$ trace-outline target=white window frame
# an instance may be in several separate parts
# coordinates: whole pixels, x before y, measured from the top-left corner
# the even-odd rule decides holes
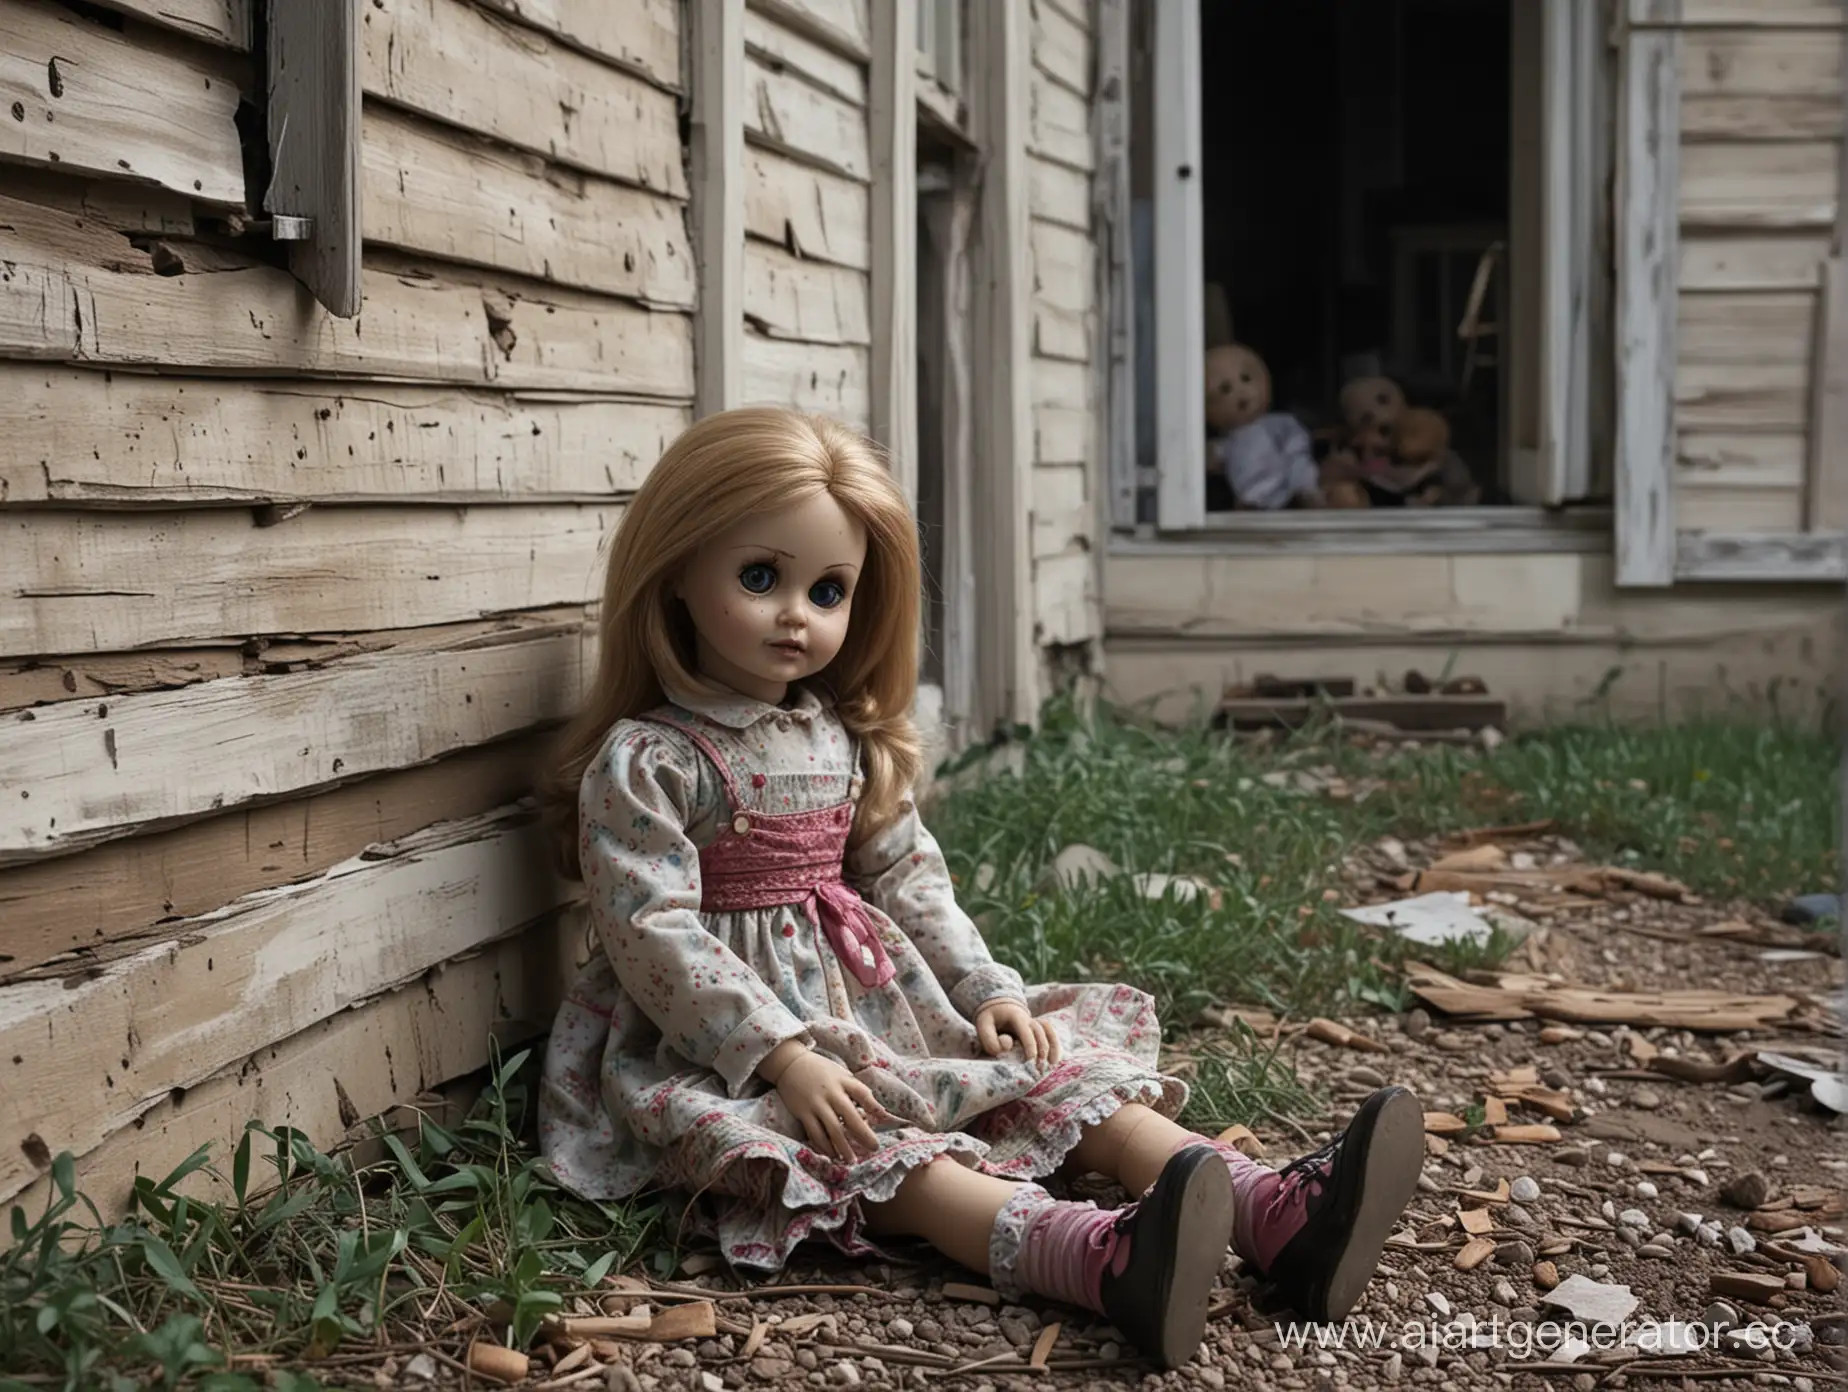
[[[1257,512],[1207,516],[1201,483],[1207,466],[1200,388],[1204,372],[1204,310],[1201,166],[1201,60],[1197,0],[1139,0],[1154,5],[1153,181],[1156,421],[1156,531],[1260,534],[1279,529],[1299,540],[1348,537],[1371,532],[1430,532],[1434,546],[1473,520],[1485,526],[1506,522],[1514,512],[1525,527],[1548,531],[1544,507],[1461,509],[1414,513],[1325,515],[1326,527]],[[1602,162],[1592,158],[1601,39],[1596,8],[1580,0],[1537,0],[1543,6],[1541,199],[1544,246],[1540,323],[1497,325],[1505,341],[1537,343],[1541,421],[1537,446],[1509,459],[1520,489],[1542,506],[1584,496],[1592,484],[1595,442],[1590,387],[1593,368],[1594,237],[1597,200],[1603,197]],[[1133,450],[1133,431],[1111,431],[1112,451]],[[1134,478],[1135,460],[1112,459],[1113,477]],[[1135,522],[1118,511],[1114,521],[1120,529]]]

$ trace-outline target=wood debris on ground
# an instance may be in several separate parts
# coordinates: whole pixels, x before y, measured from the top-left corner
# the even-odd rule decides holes
[[[1423,963],[1408,963],[1406,985],[1419,999],[1453,1017],[1478,1022],[1541,1018],[1586,1023],[1668,1027],[1708,1033],[1731,1032],[1808,1022],[1803,1000],[1784,994],[1754,995],[1717,990],[1619,991],[1570,986],[1554,978],[1532,973],[1470,972],[1471,980],[1460,980]]]

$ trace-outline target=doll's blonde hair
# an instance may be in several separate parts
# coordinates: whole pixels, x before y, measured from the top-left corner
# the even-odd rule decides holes
[[[916,523],[906,498],[874,442],[839,422],[779,407],[746,407],[711,415],[688,428],[667,449],[629,505],[612,541],[602,596],[597,674],[582,707],[561,733],[553,775],[540,789],[564,874],[579,879],[578,793],[583,774],[618,720],[640,716],[678,692],[712,690],[697,673],[691,617],[673,591],[682,570],[702,546],[747,517],[798,505],[825,491],[866,529],[867,547],[842,648],[817,678],[834,696],[837,714],[861,744],[865,779],[852,836],[856,844],[892,820],[916,780],[922,761],[920,740],[910,717],[918,675],[921,577]]]

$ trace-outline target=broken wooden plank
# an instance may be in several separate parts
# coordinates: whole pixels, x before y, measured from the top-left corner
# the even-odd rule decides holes
[[[1050,78],[1037,68],[1031,74],[1029,85],[1029,147],[1034,155],[1088,174],[1095,164],[1089,100]]]
[[[783,404],[836,416],[864,430],[868,426],[870,411],[870,351],[858,345],[820,345],[775,339],[749,331],[744,336],[744,397],[747,402]]]
[[[19,1140],[0,1149],[0,1202],[18,1194],[59,1150],[86,1153],[178,1089],[193,1088],[224,1068],[385,990],[410,983],[440,962],[504,938],[567,901],[561,885],[551,877],[540,830],[532,814],[517,811],[443,825],[336,867],[323,877],[258,896],[189,924],[184,938],[112,964],[95,978],[70,986],[55,981],[18,983],[0,990],[0,1133]]]
[[[284,501],[457,503],[595,500],[631,493],[690,418],[685,405],[617,399],[542,400],[507,392],[459,388],[225,379],[101,372],[85,367],[0,363],[0,503],[123,505]]]
[[[871,40],[871,23],[868,0],[750,0],[751,8],[762,13],[781,25],[826,45],[845,57],[863,62],[870,58]]]
[[[521,388],[691,397],[693,374],[690,320],[684,315],[656,313],[618,299],[513,278],[471,282],[461,267],[441,278],[378,253],[368,253],[364,311],[351,321],[304,302],[300,285],[288,273],[264,263],[225,258],[192,273],[157,274],[151,257],[129,247],[121,235],[87,225],[72,215],[0,197],[0,353],[42,360],[268,373],[371,375]],[[182,249],[166,249],[183,262]]]
[[[839,175],[862,182],[871,178],[870,135],[865,111],[786,72],[774,70],[757,57],[746,56],[745,132],[752,142]]]
[[[870,268],[870,191],[864,184],[804,165],[773,150],[746,147],[744,162],[746,232],[749,236],[767,241],[807,260],[819,260],[864,271]]]
[[[744,246],[744,314],[750,326],[765,337],[837,345],[868,345],[871,341],[868,276],[858,271],[803,259],[761,242],[750,239]]]
[[[1506,702],[1490,696],[1367,696],[1272,700],[1257,698],[1236,698],[1221,701],[1214,723],[1236,729],[1275,727],[1297,728],[1322,715],[1380,722],[1408,732],[1477,729],[1505,724]]]
[[[656,307],[691,309],[695,301],[695,272],[683,203],[577,170],[549,165],[539,156],[376,105],[366,111],[364,145],[364,220],[366,241],[628,298]]]
[[[96,0],[105,7],[186,36],[231,49],[248,50],[251,41],[253,0]]]
[[[313,633],[420,627],[560,604],[583,605],[593,594],[599,549],[621,516],[617,505],[572,507],[380,508],[312,509],[256,537],[248,512],[219,510],[159,514],[55,511],[0,512],[0,657],[79,653],[218,640],[230,635]]]
[[[481,4],[514,18],[585,53],[590,54],[644,78],[665,90],[678,92],[682,86],[680,67],[680,20],[682,7],[678,0],[476,0]]]
[[[848,57],[751,7],[744,14],[745,51],[772,69],[786,68],[814,87],[864,110],[869,104],[869,75],[867,62]]]
[[[230,1174],[229,1158],[250,1120],[300,1129],[315,1145],[328,1149],[343,1139],[355,1119],[375,1116],[487,1065],[492,1041],[507,1049],[549,1030],[571,975],[583,931],[582,917],[569,912],[425,976],[405,989],[382,993],[229,1064],[180,1093],[156,1097],[134,1117],[77,1156],[77,1184],[112,1222],[126,1213],[137,1175],[160,1181],[202,1144],[211,1143],[218,1173]],[[209,1200],[230,1200],[229,1188],[201,1170],[180,1185],[178,1192]],[[42,1174],[19,1189],[13,1201],[34,1215],[45,1210],[50,1178]],[[0,1251],[10,1242],[10,1229],[0,1224]],[[60,1148],[42,1135],[48,1157]]]
[[[550,735],[534,734],[462,751],[436,763],[383,774],[283,802],[251,806],[219,817],[96,847],[82,855],[0,869],[0,919],[7,926],[0,947],[0,982],[32,971],[76,980],[100,964],[142,949],[147,943],[179,937],[185,920],[210,912],[241,896],[319,874],[377,842],[395,840],[440,820],[474,817],[530,794],[549,754]]]
[[[582,622],[554,621],[457,636],[438,628],[405,635],[393,646],[301,671],[227,678],[173,690],[56,705],[0,720],[0,785],[19,793],[0,800],[0,864],[79,851],[105,841],[204,817],[247,802],[284,797],[351,778],[410,766],[568,717],[580,702],[584,682]]]
[[[1801,1007],[1796,998],[1780,995],[1753,995],[1713,990],[1622,992],[1539,983],[1527,989],[1513,989],[1463,982],[1423,964],[1408,964],[1407,986],[1416,996],[1446,1013],[1482,1020],[1539,1017],[1587,1023],[1619,1023],[1718,1032],[1760,1028],[1793,1017]]]
[[[366,93],[566,164],[683,198],[688,194],[675,95],[458,0],[376,0],[362,9],[363,82]]]
[[[8,92],[10,113],[0,108],[0,159],[57,167],[61,171],[146,181],[197,200],[226,207],[243,207],[247,201],[242,152],[235,117],[240,98],[237,70],[228,56],[203,49],[187,52],[179,46],[153,48],[43,0],[12,0],[0,9],[0,91]]]

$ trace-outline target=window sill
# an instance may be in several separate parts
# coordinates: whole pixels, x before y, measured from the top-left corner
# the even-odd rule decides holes
[[[1206,553],[1224,555],[1331,554],[1445,554],[1563,552],[1609,552],[1612,548],[1612,512],[1604,507],[1560,511],[1534,507],[1487,507],[1434,510],[1348,511],[1208,514],[1201,528],[1166,532],[1148,525],[1111,534],[1109,551],[1120,554]]]

